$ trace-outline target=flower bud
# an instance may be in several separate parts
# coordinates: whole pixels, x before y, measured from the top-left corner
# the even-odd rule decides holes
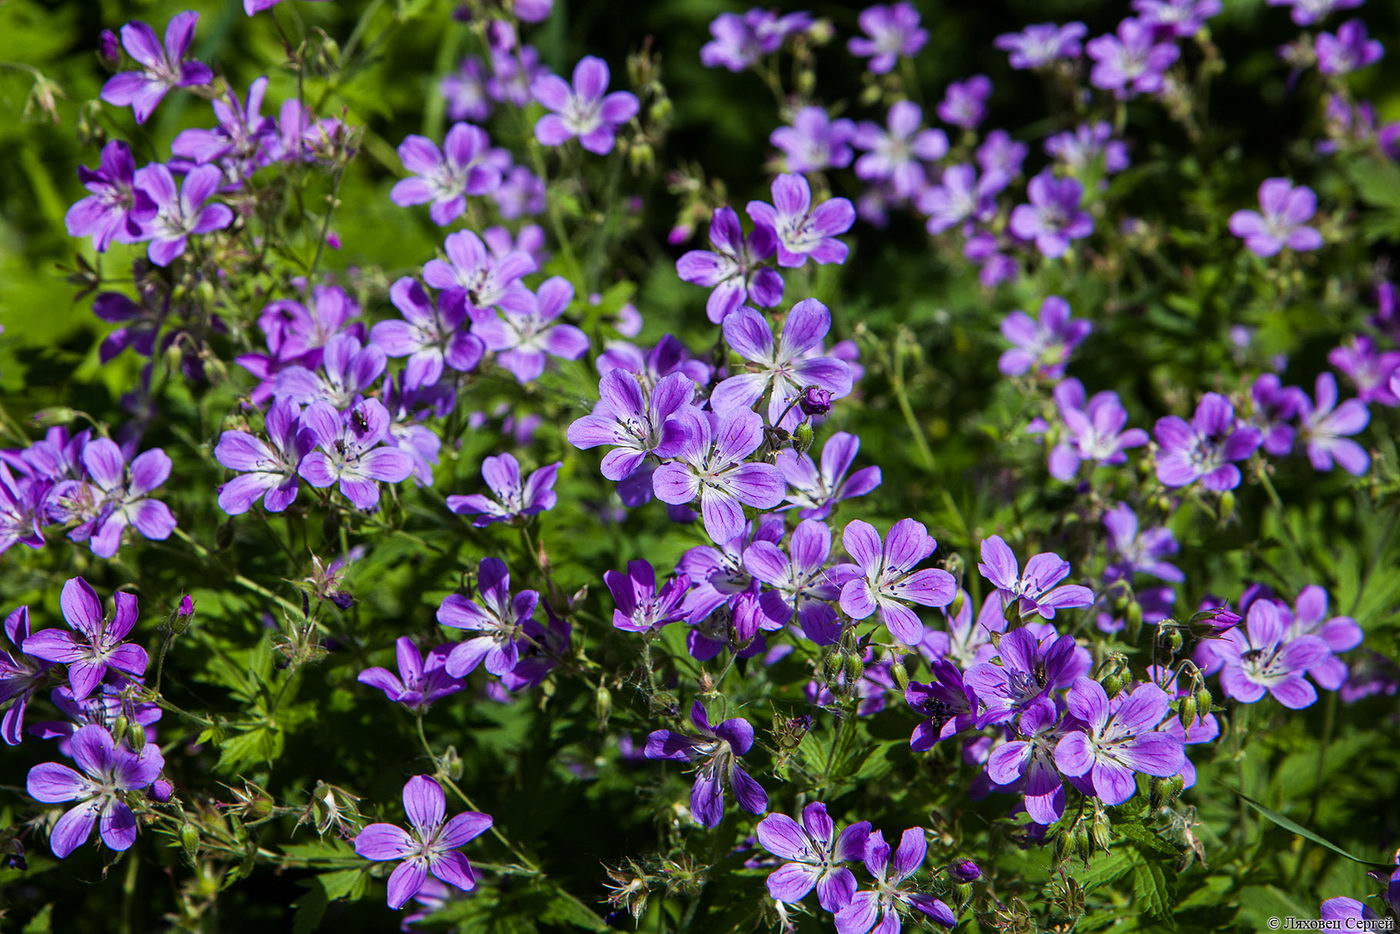
[[[1107,852],[1110,847],[1110,836],[1111,824],[1106,813],[1100,811],[1094,814],[1092,822],[1092,839],[1095,846]]]
[[[181,843],[187,857],[192,863],[196,858],[199,847],[200,837],[198,829],[191,823],[186,823],[181,826],[179,833]]]
[[[73,421],[78,416],[74,409],[64,406],[56,406],[39,410],[31,417],[38,428],[67,424]]]
[[[127,727],[126,731],[128,744],[133,750],[140,751],[147,745],[147,739],[145,729],[140,723],[130,722]]]
[[[1195,692],[1194,698],[1199,717],[1204,718],[1210,711],[1213,701],[1211,693],[1206,688],[1202,687]]]
[[[810,422],[804,421],[795,428],[793,434],[793,446],[796,452],[800,454],[804,453],[811,448],[814,438],[814,430]]]
[[[852,653],[846,657],[845,668],[845,672],[850,685],[855,685],[864,674],[865,668],[864,660],[859,653]]]
[[[1219,515],[1222,520],[1226,519],[1234,515],[1236,507],[1236,497],[1233,491],[1226,491],[1221,494],[1219,504]]]
[[[891,675],[901,693],[907,691],[909,684],[909,676],[902,658],[896,658],[891,667]]]
[[[968,883],[973,882],[980,878],[982,874],[980,868],[973,860],[963,859],[952,862],[948,868],[948,875],[958,883]]]
[[[818,416],[827,414],[832,406],[832,393],[828,390],[815,386],[809,386],[804,390],[799,403],[801,409],[807,416]]]
[[[1125,656],[1121,653],[1114,652],[1109,655],[1104,663],[1102,672],[1098,679],[1103,686],[1106,694],[1111,697],[1117,694],[1131,678],[1131,673]]]
[[[103,67],[110,71],[115,71],[120,67],[122,51],[120,43],[116,33],[109,29],[103,29],[99,35],[98,52],[98,58]]]
[[[168,803],[173,795],[173,787],[172,783],[165,779],[157,779],[147,790],[149,797],[153,800],[159,803]]]
[[[1183,728],[1189,730],[1196,720],[1197,716],[1198,706],[1194,695],[1189,695],[1182,700],[1179,712],[1179,720]]]
[[[595,710],[598,721],[598,730],[605,733],[610,716],[612,705],[611,691],[604,685],[600,684],[595,693]]]
[[[115,718],[110,731],[114,743],[119,744],[126,738],[130,724],[128,717],[124,713]],[[134,746],[138,750],[144,746],[144,743],[140,746]]]

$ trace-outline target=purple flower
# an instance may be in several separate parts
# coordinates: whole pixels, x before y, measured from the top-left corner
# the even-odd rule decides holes
[[[675,459],[660,466],[652,476],[656,498],[668,504],[681,505],[700,499],[702,517],[707,534],[716,542],[727,542],[741,533],[744,523],[743,504],[759,509],[771,509],[782,503],[785,487],[781,472],[773,464],[744,462],[764,441],[763,421],[757,413],[740,409],[718,415],[692,410],[679,415],[683,437],[674,454]]]
[[[1227,695],[1242,703],[1256,703],[1267,691],[1281,704],[1291,709],[1304,709],[1316,701],[1316,691],[1304,676],[1308,670],[1327,660],[1331,652],[1326,640],[1316,635],[1290,636],[1284,618],[1272,600],[1259,599],[1250,604],[1244,627],[1235,627],[1209,644],[1212,652],[1222,665],[1221,683]]]
[[[952,663],[942,658],[930,662],[932,678],[928,683],[910,682],[905,692],[905,699],[909,706],[924,719],[915,727],[910,740],[912,750],[918,752],[926,751],[942,740],[974,727],[976,720],[977,695],[965,682],[961,671]]]
[[[1129,164],[1126,143],[1112,137],[1112,128],[1107,122],[1099,121],[1094,123],[1081,124],[1072,131],[1066,131],[1047,138],[1044,144],[1045,151],[1075,174],[1112,174],[1126,169]]]
[[[1128,416],[1116,393],[1109,391],[1096,393],[1085,406],[1084,391],[1078,380],[1068,379],[1055,386],[1054,396],[1067,433],[1050,452],[1048,463],[1051,476],[1066,482],[1072,481],[1084,461],[1105,465],[1116,465],[1126,462],[1125,449],[1145,445],[1149,439],[1147,432],[1138,428],[1124,429]]]
[[[723,816],[726,784],[731,788],[741,807],[755,815],[763,814],[767,808],[767,793],[736,761],[752,747],[754,730],[746,719],[735,717],[711,726],[704,705],[698,699],[692,706],[691,719],[699,735],[685,734],[663,729],[649,733],[645,750],[646,758],[694,762],[698,764],[689,807],[697,822],[706,827],[717,827]]]
[[[273,383],[273,394],[280,399],[287,399],[300,403],[325,402],[337,407],[346,407],[359,399],[382,376],[387,364],[387,355],[384,349],[376,344],[362,345],[359,338],[350,333],[342,333],[331,338],[322,350],[319,360],[320,374],[300,365],[287,366],[278,372]]]
[[[982,710],[975,725],[979,728],[1007,721],[1032,708],[1051,706],[1050,693],[1065,688],[1087,673],[1092,662],[1091,656],[1068,634],[1056,635],[1053,628],[1045,624],[1046,636],[1039,639],[1031,625],[1012,630],[1001,638],[995,656],[1002,664],[995,664],[991,660],[980,662],[965,672],[964,681],[975,693]]]
[[[298,469],[302,460],[315,444],[314,435],[300,424],[300,404],[288,399],[280,399],[273,403],[265,418],[266,442],[252,434],[240,431],[224,431],[214,451],[215,459],[226,468],[241,472],[239,476],[219,488],[219,507],[230,516],[246,513],[261,497],[268,512],[282,512],[296,499],[298,488]]]
[[[519,463],[513,455],[506,453],[485,458],[482,468],[483,476],[495,498],[479,494],[447,496],[447,507],[456,514],[476,516],[472,524],[477,527],[483,527],[494,523],[514,521],[552,509],[557,502],[557,496],[553,488],[561,463],[555,462],[537,469],[523,482]]]
[[[885,74],[892,71],[900,56],[911,57],[918,53],[927,42],[928,32],[920,27],[920,16],[911,3],[900,2],[893,4],[877,4],[862,11],[858,18],[859,24],[866,35],[852,38],[848,42],[848,50],[853,56],[869,58],[868,69],[872,74]]]
[[[887,117],[887,130],[872,122],[860,122],[853,140],[855,147],[867,152],[856,160],[855,171],[857,177],[873,182],[888,182],[898,198],[910,198],[923,189],[927,181],[922,161],[933,162],[947,154],[949,146],[947,136],[940,130],[922,128],[922,112],[918,105],[908,101],[898,101],[890,107]]]
[[[213,75],[208,66],[196,61],[185,61],[199,16],[195,11],[185,11],[174,16],[167,25],[163,49],[150,25],[140,21],[129,22],[121,28],[121,43],[134,60],[144,67],[139,71],[122,72],[108,79],[101,91],[101,99],[116,106],[131,106],[137,123],[144,123],[169,90],[178,87],[198,86],[212,82]]]
[[[1036,613],[1046,619],[1054,619],[1057,610],[1091,606],[1095,597],[1089,588],[1079,585],[1056,586],[1070,574],[1071,565],[1058,555],[1050,552],[1036,554],[1028,560],[1022,575],[1015,554],[1000,536],[992,535],[982,542],[979,572],[998,589],[1005,607],[1016,603],[1018,616]]]
[[[1337,405],[1337,389],[1335,377],[1331,373],[1325,372],[1318,375],[1315,386],[1316,400],[1306,400],[1300,412],[1299,432],[1313,466],[1320,471],[1330,471],[1335,463],[1351,474],[1358,476],[1366,472],[1370,462],[1369,455],[1362,446],[1348,437],[1362,431],[1369,422],[1369,412],[1361,399],[1349,399]]]
[[[390,417],[383,405],[377,399],[365,399],[343,414],[326,402],[313,402],[302,415],[302,423],[311,433],[318,448],[305,455],[299,466],[299,475],[314,487],[327,488],[338,482],[340,491],[358,508],[368,510],[376,507],[380,496],[378,482],[399,483],[413,472],[414,463],[409,454],[398,448],[387,446]]]
[[[397,149],[404,168],[414,176],[397,182],[390,193],[394,204],[405,207],[431,202],[430,217],[440,226],[448,225],[465,211],[466,195],[486,194],[498,188],[501,182],[501,171],[485,159],[491,142],[484,130],[467,123],[457,123],[448,130],[442,151],[431,139],[416,135],[407,136]]]
[[[1264,373],[1259,376],[1251,387],[1251,397],[1255,407],[1254,424],[1260,429],[1262,436],[1261,448],[1273,456],[1285,456],[1291,451],[1295,437],[1295,429],[1287,423],[1292,421],[1310,404],[1305,393],[1297,387],[1284,387],[1276,374]]]
[[[865,934],[873,929],[879,934],[899,934],[901,927],[898,910],[901,905],[919,912],[923,916],[949,928],[956,926],[956,916],[943,901],[900,885],[918,870],[926,857],[927,847],[924,831],[918,828],[909,828],[904,831],[891,863],[891,852],[880,831],[871,832],[867,842],[864,860],[866,868],[875,881],[874,889],[856,892],[846,906],[835,915],[835,923],[838,934]]]
[[[930,234],[937,234],[961,223],[969,233],[973,223],[988,220],[996,211],[994,193],[1004,186],[1003,177],[993,174],[986,174],[979,180],[975,168],[968,164],[957,164],[945,169],[938,184],[925,188],[918,198],[917,208],[928,217],[927,229]]]
[[[40,548],[45,543],[41,526],[48,522],[48,497],[52,487],[46,482],[37,482],[25,477],[17,480],[4,463],[0,463],[0,555],[19,541],[33,548]]]
[[[157,210],[144,224],[143,237],[149,238],[148,256],[155,265],[166,266],[184,253],[190,234],[201,234],[228,227],[235,218],[229,206],[220,203],[206,204],[223,182],[223,174],[217,166],[203,165],[191,169],[178,190],[169,169],[164,165],[156,163],[138,170],[135,175],[135,185],[144,191]]]
[[[820,646],[835,644],[841,634],[837,615],[830,603],[839,597],[840,589],[827,580],[824,568],[831,549],[831,532],[825,524],[816,519],[806,519],[798,524],[789,543],[790,558],[774,542],[757,540],[743,552],[743,566],[753,577],[770,586],[760,594],[760,605],[766,615],[775,622],[786,624],[795,613],[805,636]]]
[[[938,117],[946,123],[968,130],[974,129],[985,117],[985,103],[993,88],[990,81],[985,75],[975,75],[964,81],[951,83],[946,90],[944,98],[935,109]]]
[[[930,663],[947,658],[965,670],[975,663],[988,660],[996,655],[996,650],[991,641],[994,633],[1005,632],[1007,624],[999,594],[995,591],[985,596],[974,621],[971,598],[965,590],[960,589],[953,603],[943,609],[946,631],[930,630],[919,647],[920,652]]]
[[[1097,37],[1086,44],[1087,55],[1095,61],[1089,83],[1100,89],[1114,91],[1118,99],[1128,99],[1140,93],[1155,94],[1164,88],[1166,71],[1179,57],[1180,49],[1171,42],[1159,42],[1157,32],[1150,23],[1134,18],[1127,18],[1120,22],[1116,33]]]
[[[1240,210],[1230,215],[1229,226],[1233,235],[1245,240],[1247,247],[1259,257],[1271,257],[1286,248],[1297,251],[1309,251],[1319,249],[1323,244],[1322,237],[1316,229],[1305,224],[1316,212],[1316,197],[1312,190],[1305,186],[1294,187],[1287,178],[1269,178],[1261,184],[1258,192],[1262,213],[1250,210]]]
[[[91,194],[75,203],[66,214],[65,222],[69,236],[92,236],[94,248],[99,252],[105,251],[113,240],[123,243],[136,243],[144,237],[143,224],[156,215],[157,207],[145,191],[135,187],[135,163],[128,145],[120,140],[111,140],[103,147],[98,170],[79,167],[78,178]]]
[[[781,301],[785,289],[781,274],[764,263],[776,250],[776,235],[772,228],[759,223],[748,238],[744,237],[738,216],[731,207],[725,206],[715,210],[709,228],[709,238],[714,251],[693,250],[682,255],[676,264],[677,274],[683,281],[711,288],[706,307],[708,319],[713,323],[721,322],[747,300],[761,307],[773,307]]]
[[[484,813],[466,811],[445,820],[446,800],[440,785],[428,775],[411,777],[403,787],[402,800],[412,832],[388,823],[374,823],[363,828],[354,839],[355,852],[362,857],[374,861],[402,860],[389,876],[387,904],[397,910],[425,886],[429,872],[437,879],[465,891],[475,888],[476,878],[469,860],[456,850],[492,827],[493,819]]]
[[[264,76],[251,83],[245,102],[230,88],[226,99],[216,98],[211,102],[219,126],[213,129],[192,128],[182,131],[171,144],[174,155],[202,164],[223,160],[228,164],[229,173],[236,178],[248,176],[272,159],[271,152],[278,144],[276,124],[271,117],[263,117],[260,112],[268,81]]]
[[[852,520],[843,531],[843,546],[856,563],[838,566],[830,572],[829,579],[841,585],[840,604],[843,611],[854,620],[865,620],[878,610],[882,621],[893,636],[905,645],[918,645],[924,637],[924,628],[917,615],[906,603],[938,607],[950,604],[956,595],[956,581],[946,570],[931,568],[915,571],[914,567],[929,557],[938,546],[921,522],[907,518],[894,523],[882,546],[879,534],[870,524],[860,520]]]
[[[829,168],[843,168],[850,164],[852,156],[850,144],[855,135],[855,124],[849,119],[832,119],[824,108],[813,106],[801,108],[794,116],[792,126],[779,127],[770,134],[770,142],[785,154],[785,170],[794,173],[820,172]]]
[[[1065,797],[1063,780],[1054,763],[1054,751],[1065,732],[1055,704],[1047,702],[1029,706],[1014,726],[1014,737],[995,747],[986,758],[986,777],[996,785],[1021,793],[1026,812],[1036,824],[1050,825],[1063,815]]]
[[[1017,205],[1010,215],[1010,230],[1019,239],[1034,242],[1038,250],[1048,258],[1059,258],[1069,249],[1070,241],[1088,236],[1094,229],[1093,217],[1080,209],[1083,188],[1075,178],[1057,178],[1047,169],[1031,179],[1028,185],[1029,204]]]
[[[780,16],[767,10],[756,8],[742,14],[722,13],[710,23],[709,29],[713,38],[702,47],[699,58],[705,67],[722,67],[737,73],[750,67],[761,58],[778,50],[785,39],[808,28],[812,23],[810,15],[800,12]]]
[[[1347,376],[1356,387],[1359,399],[1363,402],[1375,402],[1387,407],[1400,405],[1400,395],[1390,388],[1395,374],[1400,371],[1400,351],[1380,351],[1371,339],[1363,335],[1353,335],[1344,343],[1328,352],[1328,361],[1332,366]]]
[[[610,76],[607,63],[593,56],[585,56],[575,65],[572,88],[562,79],[553,75],[541,75],[532,81],[530,89],[535,100],[553,112],[539,119],[535,127],[535,138],[545,146],[558,146],[576,136],[585,150],[603,156],[612,151],[616,128],[632,119],[639,109],[638,99],[630,92],[620,91],[606,94]]]
[[[1021,168],[1028,151],[1026,144],[1015,141],[1005,130],[995,129],[988,132],[976,151],[976,160],[986,174],[997,181],[998,189],[1021,174]]]
[[[383,691],[389,700],[415,710],[421,709],[444,697],[460,690],[466,685],[446,672],[447,657],[455,646],[443,645],[430,650],[425,660],[413,640],[405,636],[396,640],[397,676],[383,667],[366,668],[356,677],[359,682]]]
[[[1317,35],[1315,41],[1315,50],[1319,71],[1328,75],[1343,75],[1372,64],[1383,56],[1384,50],[1380,41],[1368,38],[1364,22],[1359,19],[1354,19],[1342,24],[1335,35],[1324,32]]]
[[[1019,33],[1009,33],[998,36],[994,43],[997,48],[1008,52],[1011,67],[1017,69],[1029,69],[1040,68],[1060,59],[1076,58],[1082,53],[1081,42],[1087,31],[1086,25],[1077,21],[1063,25],[1050,23],[1029,25]]]
[[[147,653],[141,646],[123,642],[138,620],[138,603],[135,595],[119,591],[114,594],[114,615],[104,620],[102,605],[93,589],[81,578],[74,577],[65,582],[60,599],[63,616],[72,632],[56,629],[42,630],[24,639],[22,648],[25,653],[39,659],[67,665],[69,681],[75,701],[82,701],[95,689],[110,668],[135,676],[144,674],[148,661]]]
[[[1163,37],[1187,38],[1194,35],[1204,28],[1206,20],[1219,14],[1222,8],[1221,0],[1133,0],[1132,6],[1145,23],[1156,28]]]
[[[46,671],[50,663],[41,659],[36,660],[23,654],[22,645],[31,636],[28,606],[20,606],[6,617],[4,624],[5,634],[14,651],[0,649],[0,702],[7,705],[0,726],[0,738],[8,745],[18,745],[22,739],[26,709],[35,689],[46,677]]]
[[[850,229],[855,219],[854,207],[847,198],[831,198],[813,209],[811,203],[811,189],[806,179],[800,175],[782,174],[772,182],[773,206],[757,200],[747,203],[746,212],[755,223],[769,227],[777,236],[778,265],[792,268],[804,266],[809,257],[818,264],[844,263],[849,251],[847,245],[834,238]]]
[[[455,645],[447,659],[446,670],[452,677],[463,678],[484,661],[487,671],[498,676],[507,674],[515,667],[524,644],[522,633],[527,622],[532,622],[539,596],[535,590],[523,590],[512,597],[508,568],[499,558],[487,557],[480,562],[477,581],[480,603],[457,594],[447,595],[437,611],[439,624],[479,634]]]
[[[618,367],[605,373],[599,383],[600,400],[591,414],[575,420],[568,428],[568,442],[581,450],[604,445],[615,446],[603,459],[601,469],[603,476],[618,482],[631,476],[650,453],[662,458],[673,457],[688,444],[680,416],[689,410],[696,385],[684,373],[674,372],[661,379],[646,393],[636,374]]]
[[[1157,420],[1153,433],[1159,447],[1156,470],[1158,479],[1168,487],[1183,487],[1200,480],[1207,490],[1221,492],[1234,489],[1241,481],[1240,471],[1232,462],[1248,458],[1261,443],[1262,435],[1258,429],[1241,423],[1235,418],[1233,407],[1227,398],[1214,392],[1203,395],[1190,424],[1175,415]]]
[[[73,735],[71,747],[74,758],[82,773],[60,763],[50,762],[35,766],[28,772],[27,789],[30,796],[43,803],[80,802],[60,817],[51,830],[50,845],[55,856],[62,859],[86,842],[95,824],[100,824],[100,838],[113,851],[123,851],[131,847],[136,840],[136,819],[129,806],[120,799],[121,793],[136,791],[151,785],[164,767],[163,755],[155,744],[146,744],[139,754],[115,744],[110,733],[101,726],[87,725]]]
[[[389,357],[409,357],[403,376],[403,385],[408,391],[436,384],[447,366],[458,372],[471,372],[484,356],[484,346],[480,338],[461,329],[467,315],[463,292],[456,290],[446,292],[435,302],[415,279],[405,276],[395,281],[390,289],[390,299],[405,319],[377,322],[371,330],[370,341]]]
[[[1135,772],[1164,778],[1174,775],[1181,770],[1184,760],[1182,740],[1155,729],[1169,713],[1170,699],[1162,688],[1150,683],[1142,684],[1110,701],[1100,683],[1089,678],[1079,678],[1069,689],[1065,699],[1070,712],[1084,724],[1084,729],[1066,733],[1055,747],[1055,762],[1061,772],[1072,777],[1087,775],[1096,796],[1109,805],[1122,804],[1136,793]]]
[[[1311,585],[1299,592],[1291,615],[1280,605],[1280,611],[1288,623],[1287,640],[1306,635],[1316,635],[1326,642],[1330,657],[1309,668],[1308,675],[1321,687],[1327,690],[1339,690],[1347,680],[1349,673],[1347,664],[1337,658],[1336,654],[1356,648],[1363,642],[1363,632],[1354,619],[1347,616],[1329,617],[1327,592],[1319,586]]]
[[[998,362],[999,370],[1006,375],[1017,376],[1034,370],[1037,376],[1054,381],[1063,376],[1069,357],[1075,348],[1093,329],[1088,320],[1072,318],[1069,304],[1060,296],[1050,295],[1043,301],[1038,314],[1038,321],[1020,310],[1011,311],[1001,324],[1001,334],[1015,346],[1001,355]]]
[[[1169,527],[1157,527],[1140,531],[1137,515],[1127,505],[1120,503],[1104,515],[1104,525],[1107,531],[1106,546],[1113,559],[1105,570],[1105,579],[1110,582],[1118,580],[1129,580],[1137,573],[1147,574],[1166,582],[1179,582],[1185,579],[1184,572],[1164,559],[1177,553],[1178,545]]]
[[[683,602],[690,585],[683,577],[673,577],[658,590],[654,570],[648,561],[638,559],[629,562],[626,574],[611,570],[604,573],[603,578],[617,605],[613,614],[613,625],[618,629],[631,632],[644,632],[653,631],[668,623],[682,618],[684,614]]]
[[[128,722],[145,727],[148,741],[155,741],[153,725],[161,719],[162,713],[157,703],[136,701],[134,695],[142,687],[141,679],[131,679],[120,673],[112,675],[112,683],[102,683],[92,694],[80,701],[76,701],[70,685],[59,686],[50,693],[50,702],[68,719],[63,721],[40,721],[27,728],[30,734],[46,740],[56,739],[59,752],[66,756],[73,756],[72,738],[79,729],[90,724],[96,724],[111,731],[119,717],[125,717]]]
[[[835,399],[848,395],[852,387],[850,369],[845,362],[829,356],[814,356],[830,329],[831,319],[827,307],[813,298],[795,304],[786,318],[780,339],[776,343],[766,318],[745,306],[724,319],[722,328],[725,339],[731,348],[748,362],[745,372],[728,377],[715,388],[711,396],[711,407],[719,413],[750,409],[763,398],[768,398],[766,418],[769,423],[791,430],[802,420],[802,412],[792,403],[805,388],[812,386],[829,391]]]
[[[133,527],[149,540],[167,539],[176,526],[176,520],[165,502],[148,498],[148,494],[163,484],[170,474],[171,462],[163,450],[157,448],[146,451],[134,458],[128,466],[120,448],[111,439],[99,438],[86,443],[82,452],[82,462],[90,481],[101,493],[93,523],[86,522],[71,532],[69,537],[76,541],[89,540],[93,553],[107,559],[116,554],[126,527]]]
[[[436,259],[428,261],[423,268],[424,280],[431,287],[457,293],[464,298],[469,311],[480,311],[495,307],[527,313],[533,309],[533,297],[520,279],[537,268],[536,261],[524,250],[512,250],[501,256],[492,255],[478,235],[470,231],[457,231],[447,237],[444,244],[447,260]]]
[[[856,880],[850,870],[838,864],[863,858],[871,826],[868,820],[849,825],[838,835],[824,803],[814,802],[803,808],[801,824],[784,814],[776,813],[766,816],[755,828],[759,844],[785,862],[769,875],[766,884],[770,896],[780,902],[796,903],[801,901],[816,887],[819,902],[826,911],[837,912],[847,904],[856,891]]]
[[[544,181],[524,166],[513,166],[505,175],[499,188],[492,192],[492,197],[502,218],[509,220],[536,215],[544,212],[546,205],[546,187]]]
[[[486,87],[485,63],[478,57],[469,55],[461,61],[457,72],[446,76],[439,82],[439,90],[447,104],[448,117],[455,121],[471,120],[484,121],[490,116],[492,103]]]
[[[1363,0],[1266,0],[1269,6],[1291,6],[1291,16],[1294,23],[1300,26],[1308,26],[1320,21],[1336,10],[1356,8],[1362,5]]]
[[[548,355],[567,360],[579,359],[588,350],[588,337],[576,326],[556,322],[573,299],[573,286],[564,277],[554,276],[539,284],[528,309],[512,308],[499,315],[478,318],[472,328],[488,350],[495,352],[497,362],[513,374],[521,384],[532,382],[543,373]]]
[[[800,518],[826,519],[840,501],[865,495],[882,483],[882,472],[878,466],[864,467],[848,477],[846,475],[860,447],[859,437],[845,432],[837,432],[828,439],[822,450],[819,467],[808,454],[785,448],[777,453],[776,462],[789,488],[787,502],[798,509]]]

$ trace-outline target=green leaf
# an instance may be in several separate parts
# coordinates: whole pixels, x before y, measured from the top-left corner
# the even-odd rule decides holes
[[[1400,210],[1400,167],[1389,161],[1368,161],[1351,162],[1347,167],[1347,173],[1355,185],[1362,200],[1370,206]]]
[[[294,903],[292,934],[312,934],[320,925],[330,900],[324,888],[319,879],[313,880],[313,888]]]
[[[1118,834],[1137,845],[1142,850],[1173,858],[1179,857],[1181,853],[1180,849],[1167,842],[1161,835],[1150,830],[1141,823],[1116,823],[1113,828]]]
[[[1233,792],[1249,806],[1277,825],[1354,862],[1365,865],[1387,868],[1392,864],[1362,858],[1355,855],[1281,814],[1256,801],[1237,789],[1224,786]]]
[[[231,737],[220,745],[219,768],[231,773],[239,773],[251,767],[264,765],[276,760],[282,754],[284,737],[281,730],[274,726],[255,728]]]
[[[1166,875],[1159,864],[1152,862],[1137,862],[1133,869],[1133,886],[1136,905],[1152,917],[1160,919],[1170,918],[1170,894]]]
[[[1076,880],[1087,890],[1113,882],[1127,873],[1139,859],[1130,852],[1116,851],[1110,854],[1094,858],[1085,870],[1075,873]]]
[[[52,930],[52,904],[45,904],[29,921],[22,930],[20,934],[49,934]]]
[[[594,912],[572,895],[558,886],[554,886],[540,915],[540,920],[549,924],[570,925],[574,929],[598,932],[606,932],[610,930],[605,922]]]

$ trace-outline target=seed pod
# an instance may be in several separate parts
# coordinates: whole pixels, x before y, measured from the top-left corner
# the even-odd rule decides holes
[[[853,686],[863,676],[865,669],[865,665],[861,655],[856,652],[847,656],[845,666],[846,675],[849,683]]]
[[[1195,695],[1189,695],[1182,700],[1179,712],[1179,719],[1183,729],[1189,730],[1197,718],[1197,705]]]
[[[909,685],[909,677],[902,658],[897,658],[893,663],[891,667],[891,674],[901,693],[906,692]]]
[[[612,705],[612,698],[609,689],[604,685],[600,684],[595,694],[595,710],[598,720],[598,728],[601,733],[606,731]]]
[[[1092,821],[1092,836],[1093,842],[1097,848],[1108,851],[1110,846],[1110,836],[1111,824],[1106,813],[1100,811],[1095,814]]]
[[[186,823],[181,826],[179,833],[181,843],[187,858],[192,862],[196,859],[200,840],[198,829],[192,823]]]
[[[1236,497],[1233,491],[1226,491],[1221,494],[1219,504],[1219,515],[1222,521],[1234,515],[1236,508]]]
[[[1205,687],[1201,687],[1195,693],[1194,697],[1198,710],[1199,716],[1203,718],[1209,712],[1213,702],[1211,694]]]
[[[114,743],[119,744],[126,738],[130,724],[129,720],[125,714],[121,714],[114,719],[111,731],[112,738]],[[143,748],[143,744],[137,747],[137,749]]]

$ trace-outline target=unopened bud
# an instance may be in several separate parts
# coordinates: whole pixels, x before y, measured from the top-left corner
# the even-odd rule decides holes
[[[1226,491],[1221,494],[1219,504],[1219,515],[1222,520],[1234,515],[1236,507],[1236,497],[1233,491]]]
[[[1103,686],[1106,694],[1111,697],[1117,694],[1129,680],[1131,673],[1125,656],[1116,652],[1110,654],[1104,663],[1103,672],[1098,679]]]
[[[612,698],[611,693],[605,685],[600,684],[595,693],[595,710],[598,721],[598,728],[601,733],[606,730],[612,707]]]
[[[1197,719],[1198,706],[1194,695],[1189,695],[1182,700],[1179,712],[1179,720],[1183,728],[1189,730]]]
[[[113,722],[110,732],[114,743],[121,744],[128,734],[130,722],[125,713],[117,716]],[[144,746],[144,742],[141,746],[136,747],[138,750]]]
[[[852,653],[846,657],[845,668],[846,675],[850,684],[854,685],[859,679],[863,677],[865,670],[864,660],[859,653]]]
[[[1208,689],[1201,687],[1195,693],[1194,698],[1198,712],[1199,717],[1204,718],[1210,711],[1213,701],[1212,696]]]
[[[891,674],[901,693],[905,692],[909,685],[909,675],[902,659],[896,659],[891,666]]]
[[[1110,836],[1111,824],[1106,814],[1101,811],[1094,815],[1092,822],[1092,836],[1093,842],[1097,848],[1108,851],[1110,846]]]
[[[110,71],[116,71],[120,66],[122,53],[120,43],[116,33],[109,29],[103,29],[99,35],[98,52],[98,57],[103,67]]]
[[[192,862],[196,859],[199,847],[200,837],[198,829],[192,823],[186,823],[181,826],[179,833],[181,843],[187,858]]]
[[[655,167],[655,157],[653,148],[650,144],[642,141],[637,141],[630,146],[627,153],[629,166],[634,174],[639,174],[652,171]]]
[[[948,875],[958,883],[968,883],[973,882],[980,878],[982,874],[979,866],[973,860],[963,859],[952,862],[948,868]]]
[[[159,803],[167,803],[173,795],[173,787],[172,783],[164,779],[157,779],[147,790],[150,798]]]
[[[56,406],[42,409],[35,413],[32,418],[37,426],[44,427],[67,424],[73,421],[77,417],[74,409],[64,406]]]
[[[127,728],[127,737],[129,746],[138,753],[145,748],[147,741],[146,732],[144,726],[138,723],[130,722]]]
[[[797,453],[802,454],[809,450],[814,440],[814,431],[810,422],[804,421],[795,428],[792,436],[793,446]]]
[[[799,404],[802,411],[809,416],[819,416],[827,414],[832,406],[832,394],[829,390],[814,386],[808,386],[802,395]]]

